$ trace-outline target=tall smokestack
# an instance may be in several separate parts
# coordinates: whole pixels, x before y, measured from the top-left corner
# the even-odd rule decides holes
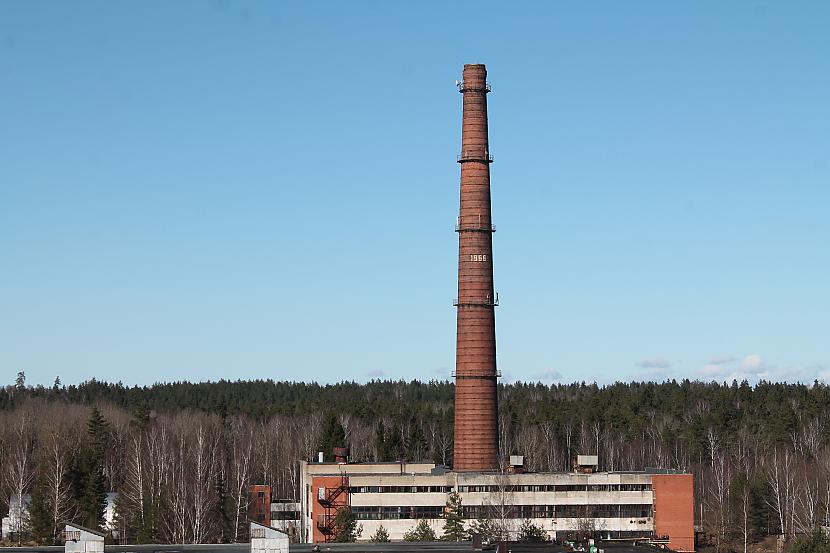
[[[489,151],[488,136],[486,67],[481,64],[464,65],[463,80],[458,85],[463,98],[462,147],[458,160],[461,166],[460,210],[456,229],[459,235],[458,296],[457,301],[457,339],[455,404],[454,471],[483,471],[498,469],[497,396],[497,379],[494,307],[499,303],[493,287],[492,234],[495,229],[491,221],[490,174],[489,166],[492,161]]]

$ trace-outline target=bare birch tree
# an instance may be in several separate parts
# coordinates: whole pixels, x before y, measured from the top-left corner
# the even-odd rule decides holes
[[[59,525],[64,521],[74,519],[77,511],[72,504],[72,493],[68,475],[70,463],[70,451],[79,445],[78,435],[65,426],[55,428],[50,428],[43,440],[43,445],[48,456],[44,459],[42,477],[44,481],[44,488],[52,531],[51,539],[53,543],[57,542],[60,531]]]
[[[249,505],[248,498],[248,490],[251,467],[251,457],[253,445],[253,430],[246,420],[238,417],[232,422],[232,461],[230,469],[233,494],[232,501],[234,509],[233,535],[234,543],[240,540],[242,522],[247,519],[247,513]]]
[[[9,505],[9,514],[12,526],[11,530],[16,536],[18,545],[22,545],[23,535],[28,529],[28,511],[25,498],[29,491],[34,479],[34,435],[32,427],[32,415],[28,409],[23,409],[12,422],[13,428],[10,438],[9,454],[4,467],[4,472],[6,488],[13,497]]]
[[[215,453],[219,446],[219,434],[210,435],[204,425],[200,422],[195,432],[190,462],[192,478],[191,482],[192,496],[191,504],[192,512],[190,517],[191,527],[190,533],[193,543],[206,543],[212,533],[210,528],[211,516],[215,509],[217,499],[212,486],[212,479],[217,461]]]

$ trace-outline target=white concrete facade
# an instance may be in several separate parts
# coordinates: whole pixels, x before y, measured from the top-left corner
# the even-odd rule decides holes
[[[275,501],[271,503],[271,527],[296,538],[299,534],[300,521],[301,515],[301,506],[299,502],[291,501]]]
[[[399,540],[424,518],[439,537],[443,530],[442,512],[451,490],[459,493],[469,524],[480,515],[499,520],[509,531],[516,532],[525,519],[530,519],[554,538],[562,538],[565,534],[589,527],[609,537],[651,536],[654,532],[652,475],[647,473],[534,473],[508,474],[447,472],[430,464],[406,465],[392,464],[365,464],[303,463],[301,467],[301,482],[303,493],[301,498],[302,520],[301,537],[306,541],[320,541],[321,537],[315,530],[315,512],[319,518],[321,492],[314,483],[315,477],[348,476],[348,503],[362,528],[361,540],[369,539],[382,524],[393,540]]]

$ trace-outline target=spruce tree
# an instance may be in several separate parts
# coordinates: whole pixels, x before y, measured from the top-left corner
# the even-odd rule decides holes
[[[448,496],[444,512],[444,523],[442,540],[451,541],[462,541],[467,539],[468,535],[464,528],[463,510],[461,497],[457,492],[453,491]]]
[[[150,410],[145,402],[141,402],[134,407],[132,411],[132,420],[130,421],[130,425],[138,430],[145,430],[150,426],[151,422]]]
[[[385,442],[387,460],[392,461],[397,461],[405,457],[404,448],[404,441],[402,437],[399,425],[393,424],[391,427],[386,429]]]
[[[404,541],[413,542],[436,541],[436,535],[426,519],[421,519],[418,524],[409,531],[404,534]]]
[[[390,542],[389,534],[385,527],[381,524],[376,531],[374,535],[370,538],[370,542],[377,543],[385,543]]]
[[[103,522],[107,501],[107,492],[103,469],[108,439],[108,424],[97,408],[93,407],[87,425],[87,436],[88,442],[81,452],[78,469],[78,487],[76,491],[82,524],[93,529],[100,529]]]
[[[490,543],[507,540],[507,532],[503,525],[497,521],[494,521],[482,513],[477,520],[473,522],[470,528],[470,534],[477,534],[481,535],[483,541]]]
[[[319,450],[323,452],[325,460],[330,461],[334,461],[333,448],[345,447],[345,432],[335,413],[331,411],[325,420]]]
[[[548,541],[548,535],[541,527],[535,524],[529,519],[525,519],[522,524],[519,531],[518,542],[539,543]]]
[[[409,434],[404,444],[407,458],[413,461],[420,461],[428,447],[428,443],[421,426],[413,416],[410,420],[410,429]]]
[[[39,481],[33,490],[31,502],[29,505],[29,525],[32,536],[39,544],[50,545],[55,545],[54,541],[57,533],[50,515],[49,508],[49,504],[46,493],[44,493],[43,487]]]
[[[830,553],[830,537],[821,528],[815,528],[812,533],[798,538],[793,544],[789,553]]]
[[[362,528],[358,525],[357,520],[352,510],[348,506],[338,510],[334,520],[336,530],[334,542],[342,543],[355,542],[362,532]]]

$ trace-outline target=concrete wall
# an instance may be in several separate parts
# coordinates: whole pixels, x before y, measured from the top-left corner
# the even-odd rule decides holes
[[[402,540],[405,533],[413,529],[421,520],[399,519],[397,520],[362,520],[358,521],[363,530],[360,539],[361,541],[370,539],[381,524],[388,532],[391,540],[396,541]],[[599,532],[606,531],[610,532],[615,531],[642,532],[645,536],[654,530],[653,519],[622,519],[608,519],[600,518],[595,520],[596,527]],[[557,539],[557,533],[578,531],[579,519],[539,519],[532,519],[533,523],[545,530],[551,539]],[[426,519],[438,538],[443,534],[444,519]],[[518,532],[523,520],[518,518],[505,521],[510,532],[514,535]],[[469,526],[473,521],[466,521],[465,528]]]
[[[437,466],[433,463],[400,463],[396,462],[378,463],[352,463],[347,464],[330,462],[320,463],[310,463],[306,461],[300,461],[301,471],[307,472],[309,475],[322,474],[333,474],[346,473],[350,475],[361,474],[409,474],[413,473],[424,474],[429,474],[431,470]]]
[[[396,464],[358,465],[314,464],[306,466],[318,474],[310,474],[310,469],[300,476],[304,492],[301,500],[302,518],[309,531],[301,537],[318,542],[324,537],[316,528],[316,516],[325,512],[317,499],[318,488],[340,485],[340,471],[350,475],[348,484],[351,489],[378,486],[438,486],[459,490],[475,486],[489,486],[509,490],[511,486],[612,486],[633,485],[651,487],[645,490],[518,491],[460,491],[463,504],[467,506],[493,505],[502,502],[517,505],[634,505],[652,506],[655,517],[596,518],[593,523],[598,531],[669,535],[672,547],[691,552],[694,546],[692,476],[683,474],[611,473],[580,474],[574,473],[528,473],[507,475],[487,473],[400,474],[390,471]],[[445,506],[447,493],[428,492],[356,492],[341,496],[343,503],[356,507],[377,506],[381,507],[408,506],[412,507]],[[361,539],[369,539],[382,523],[394,541],[418,524],[419,519],[387,519],[383,520],[358,520],[363,529]],[[579,530],[579,518],[536,518],[532,521],[546,530],[552,538],[558,533]],[[443,519],[427,519],[439,537],[443,529]],[[516,532],[522,522],[521,518],[508,520]],[[352,467],[360,467],[360,472],[353,472]]]

